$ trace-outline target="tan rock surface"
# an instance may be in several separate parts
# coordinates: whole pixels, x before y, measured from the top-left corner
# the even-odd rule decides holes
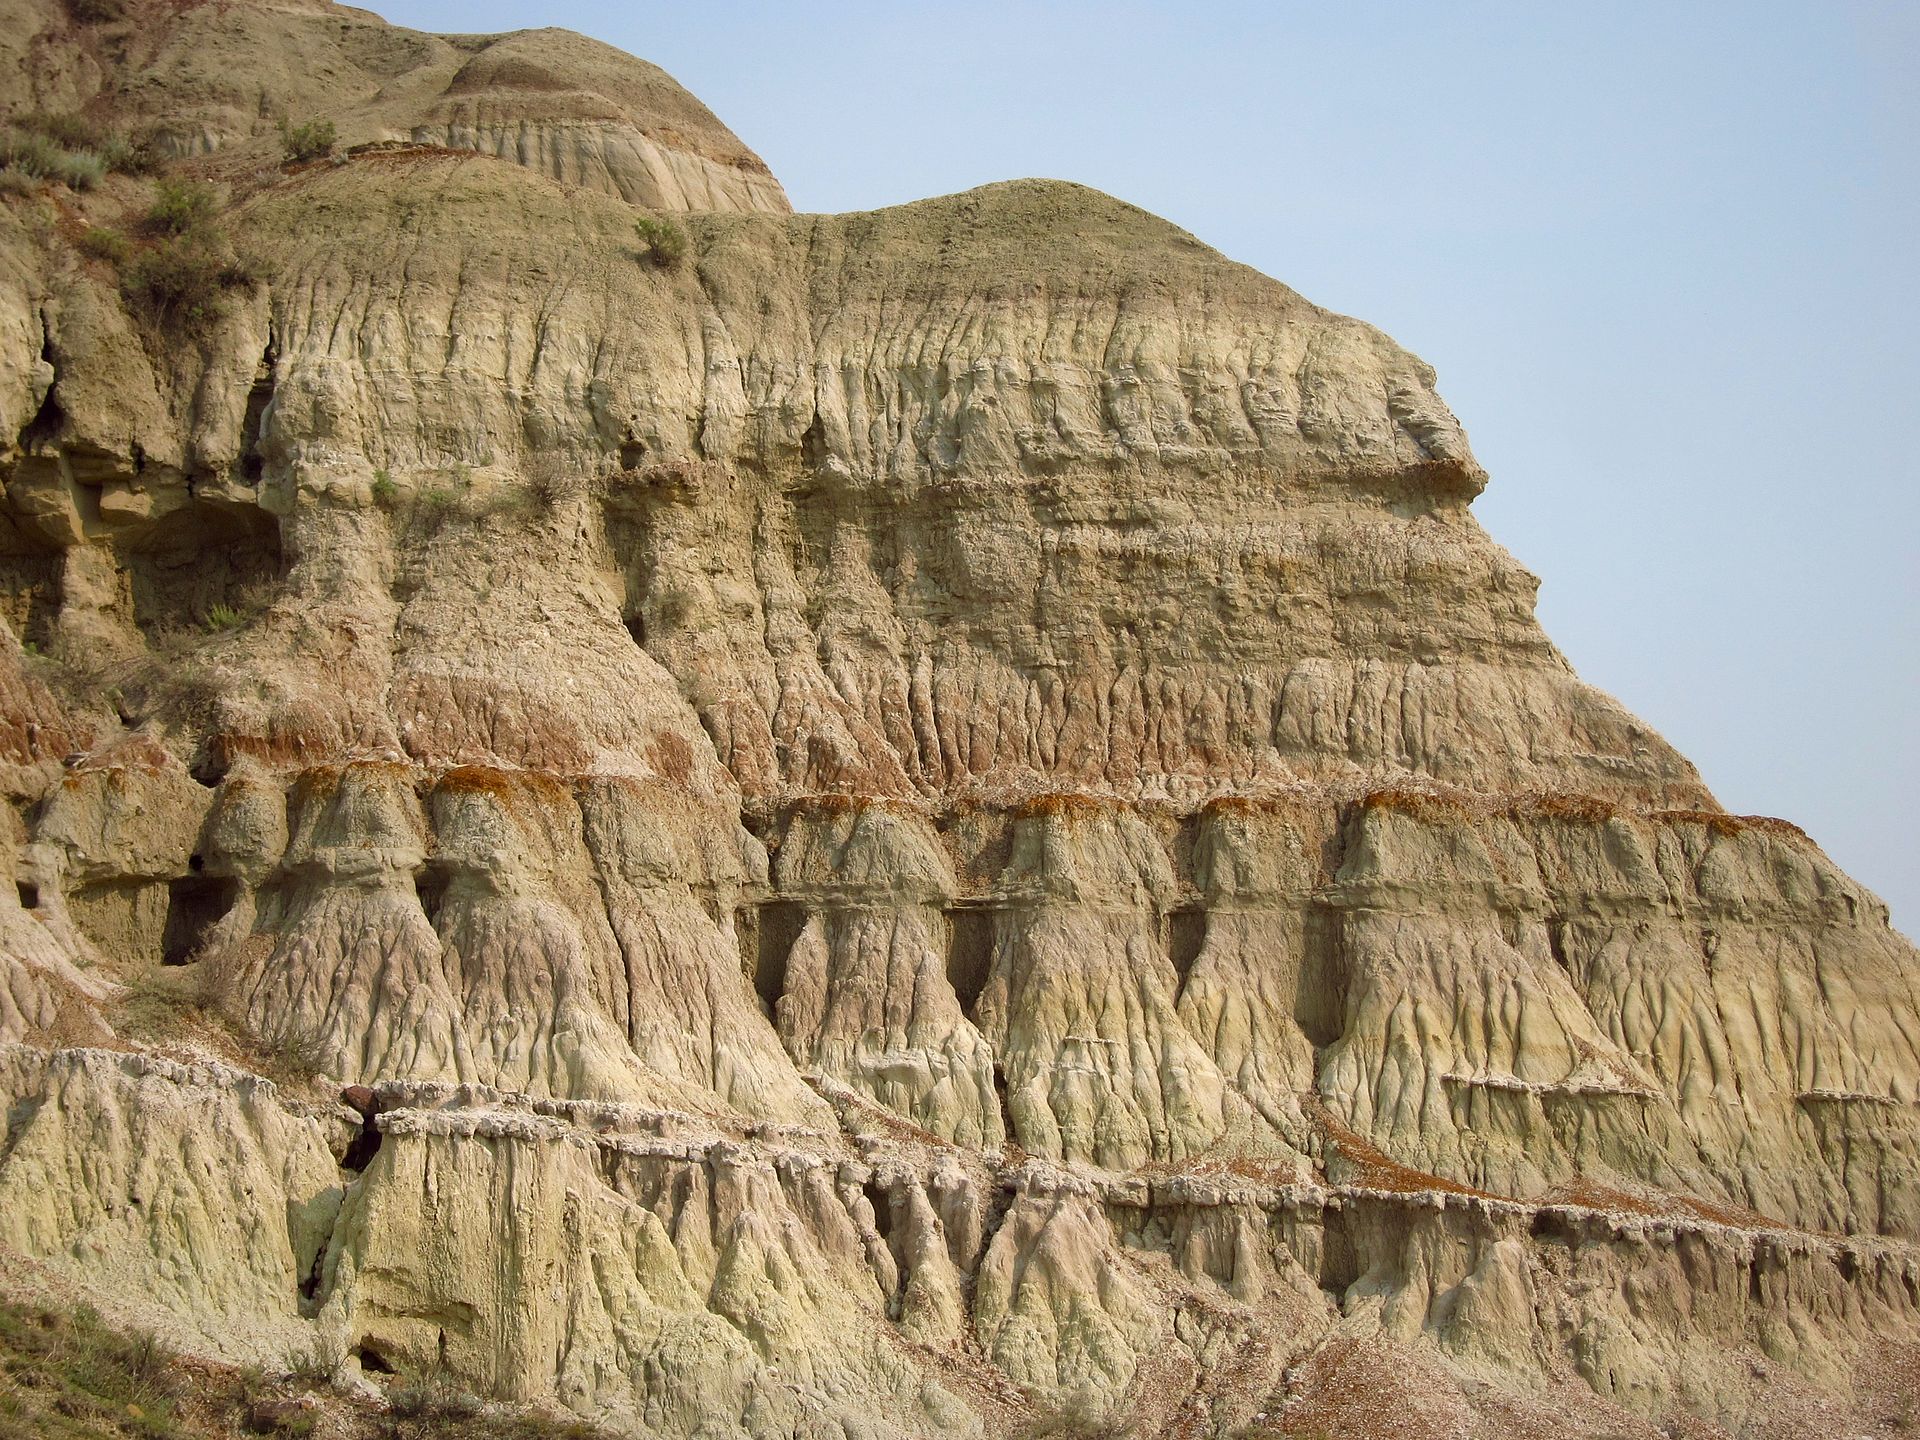
[[[0,197],[0,775],[12,806],[0,939],[0,1242],[193,1347],[235,1358],[337,1357],[343,1375],[430,1372],[651,1435],[1009,1435],[1039,1418],[1131,1434],[1710,1435],[1892,1435],[1920,1346],[1920,964],[1881,906],[1789,824],[1723,815],[1682,756],[1572,673],[1533,620],[1534,581],[1471,518],[1484,475],[1418,359],[1122,202],[1060,182],[1023,181],[867,215],[798,216],[741,142],[658,70],[563,32],[425,37],[322,2],[67,7],[0,0],[1,100],[159,131],[179,174],[217,182],[221,243],[252,266],[197,330],[163,323],[85,229],[116,226],[141,250],[150,178]],[[280,118],[336,121],[336,161],[280,165]],[[636,208],[680,210],[688,256],[656,265],[635,241]]]

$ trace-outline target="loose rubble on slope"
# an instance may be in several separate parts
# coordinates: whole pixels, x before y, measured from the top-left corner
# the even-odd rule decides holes
[[[426,37],[319,0],[0,0],[9,109],[120,127],[166,170],[0,194],[0,748],[15,886],[0,886],[0,1250],[202,1357],[274,1367],[327,1353],[348,1386],[430,1375],[644,1436],[1893,1436],[1920,1422],[1920,964],[1884,909],[1788,823],[1723,814],[1685,759],[1570,669],[1533,620],[1534,580],[1470,516],[1484,477],[1423,362],[1139,210],[1060,182],[1021,181],[871,214],[797,217],[760,161],[661,71],[565,32]],[[156,300],[154,197],[183,180],[213,186],[218,294],[193,311]],[[333,154],[283,162],[282,121],[335,120]],[[679,257],[635,239],[642,216],[685,240]]]

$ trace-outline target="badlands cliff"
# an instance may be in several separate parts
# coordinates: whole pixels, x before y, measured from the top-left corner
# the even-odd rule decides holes
[[[434,1373],[480,1393],[658,1437],[956,1435],[1853,1436],[1920,1426],[1920,956],[1792,824],[1723,814],[1684,757],[1572,671],[1533,619],[1534,581],[1471,517],[1484,476],[1422,361],[1145,213],[1074,185],[1023,181],[871,214],[802,217],[742,142],[658,69],[562,31],[435,38],[318,0],[0,0],[0,99],[22,126],[65,115],[138,139],[142,164],[84,187],[28,177],[0,199],[0,756],[14,883],[0,892],[0,1244],[19,1283],[65,1287],[202,1355],[276,1367],[320,1355],[347,1387]],[[220,258],[216,295],[188,306],[155,267],[189,242]],[[288,162],[281,121],[335,124],[333,153]],[[218,203],[172,229],[154,203],[199,185]],[[636,238],[640,216],[678,230],[678,261]]]

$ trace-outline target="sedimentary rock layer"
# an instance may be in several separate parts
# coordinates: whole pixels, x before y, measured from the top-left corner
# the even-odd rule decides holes
[[[157,312],[88,227],[138,230],[150,179],[0,199],[0,769],[13,814],[0,905],[0,1239],[207,1352],[266,1361],[325,1352],[345,1375],[427,1371],[651,1435],[1006,1434],[1049,1414],[1129,1434],[1374,1433],[1389,1412],[1408,1434],[1853,1434],[1893,1425],[1920,1361],[1920,965],[1882,907],[1788,823],[1724,815],[1683,757],[1569,669],[1533,620],[1534,581],[1471,518],[1483,474],[1420,360],[1135,209],[1077,186],[1024,181],[868,215],[801,216],[725,128],[653,68],[560,32],[430,38],[328,5],[130,6],[105,23],[16,2],[1,42],[15,101],[162,129],[182,175],[220,186],[220,243],[251,263],[193,328]],[[278,126],[201,72],[247,59],[291,116],[337,115],[340,155],[280,166]],[[685,259],[645,254],[634,219],[678,209]]]

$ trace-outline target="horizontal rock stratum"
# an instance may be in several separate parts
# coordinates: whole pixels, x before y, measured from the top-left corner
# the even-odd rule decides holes
[[[0,0],[9,123],[70,157],[0,187],[0,749],[16,885],[0,896],[0,1244],[12,1265],[207,1356],[272,1365],[323,1355],[347,1384],[426,1374],[642,1436],[1858,1436],[1920,1424],[1920,960],[1876,901],[1789,823],[1724,814],[1684,757],[1570,669],[1533,619],[1534,581],[1471,517],[1484,476],[1422,361],[1142,211],[1075,185],[1025,180],[865,215],[797,216],[760,160],[660,70],[563,31],[428,37],[319,0]],[[335,136],[285,160],[312,120]]]

